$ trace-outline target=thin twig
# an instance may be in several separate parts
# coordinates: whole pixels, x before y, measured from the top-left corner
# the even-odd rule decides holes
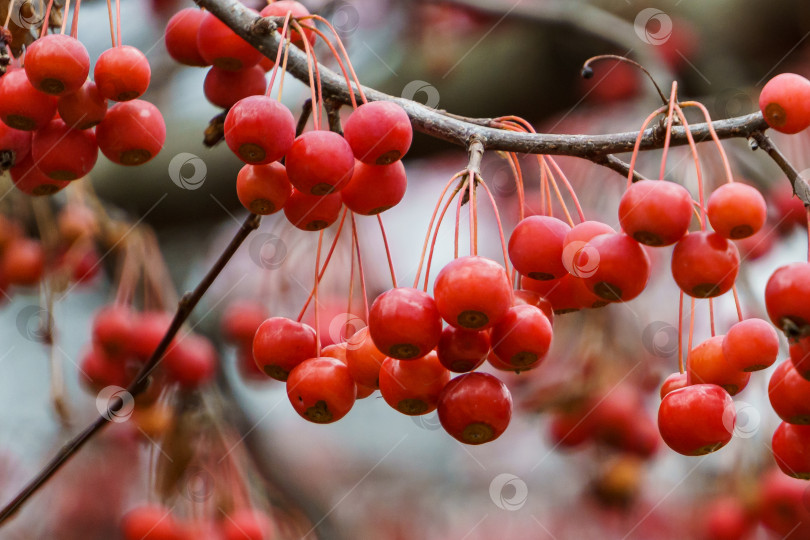
[[[810,188],[807,179],[803,178],[800,174],[790,163],[769,137],[763,131],[755,131],[750,137],[756,141],[758,147],[767,153],[771,158],[782,170],[786,175],[792,186],[795,194],[803,203],[805,207],[810,208]]]
[[[212,267],[193,291],[185,294],[180,301],[170,325],[161,341],[149,359],[126,390],[133,398],[148,388],[151,374],[157,367],[164,354],[179,330],[201,298],[248,235],[259,226],[260,215],[250,214]],[[60,469],[62,465],[80,449],[85,443],[110,422],[109,418],[116,418],[116,413],[124,404],[124,399],[117,394],[109,403],[106,411],[91,424],[65,444],[57,453],[25,487],[6,505],[0,511],[0,525],[8,519],[41,487]]]

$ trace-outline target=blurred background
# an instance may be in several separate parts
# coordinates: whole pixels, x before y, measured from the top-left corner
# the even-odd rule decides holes
[[[669,249],[650,250],[654,275],[645,293],[633,302],[555,317],[553,349],[540,368],[517,375],[500,373],[516,400],[512,423],[500,439],[479,447],[463,446],[442,431],[436,413],[408,418],[391,409],[377,393],[358,401],[347,417],[329,426],[306,423],[291,408],[283,384],[251,373],[244,352],[224,341],[220,323],[224,310],[238,300],[259,300],[273,316],[296,317],[310,290],[317,235],[293,228],[279,213],[262,220],[195,311],[186,327],[214,341],[221,361],[215,380],[204,389],[161,397],[175,423],[169,434],[145,420],[114,422],[75,457],[0,532],[0,538],[119,538],[121,514],[142,503],[162,501],[181,519],[222,518],[222,494],[238,491],[274,520],[274,538],[374,539],[810,538],[810,496],[802,483],[773,473],[770,438],[778,422],[766,398],[769,373],[754,373],[748,387],[735,397],[739,425],[728,447],[700,459],[678,456],[659,440],[655,422],[661,381],[677,369],[678,290],[669,273]],[[780,71],[810,75],[810,5],[800,0],[684,2],[541,0],[461,0],[454,2],[339,0],[303,3],[332,22],[345,43],[361,83],[471,118],[522,115],[541,132],[590,134],[633,131],[660,102],[651,84],[635,68],[609,61],[597,63],[591,80],[580,78],[581,63],[593,55],[618,53],[643,63],[666,94],[677,79],[680,99],[700,99],[716,119],[754,113],[762,85]],[[157,105],[167,121],[167,140],[162,152],[145,166],[125,168],[101,158],[88,181],[111,217],[155,234],[143,265],[167,268],[157,286],[165,308],[197,283],[247,215],[236,196],[235,177],[242,164],[223,144],[208,149],[201,140],[210,119],[222,111],[203,97],[205,69],[180,66],[167,55],[162,36],[169,18],[192,1],[121,1],[122,41],[145,51],[152,68],[152,83],[144,98]],[[0,499],[7,501],[70,436],[98,415],[97,394],[80,381],[94,314],[117,297],[123,254],[110,242],[100,245],[100,272],[45,306],[41,287],[13,288],[0,313]],[[723,142],[735,175],[761,188],[770,203],[768,232],[740,249],[745,258],[738,283],[745,315],[764,317],[763,292],[766,279],[781,264],[805,259],[807,237],[783,173],[741,139]],[[465,151],[417,133],[405,162],[409,185],[403,202],[383,215],[399,282],[412,283],[430,216],[444,183],[467,164]],[[578,159],[559,158],[589,217],[618,227],[617,206],[627,180],[612,171]],[[365,323],[345,309],[350,244],[340,241],[321,291],[321,328],[326,340],[340,341]],[[370,301],[391,285],[375,218],[358,218]],[[508,233],[517,221],[517,195],[506,162],[487,153],[482,176],[494,192]],[[93,61],[109,44],[106,2],[84,0],[78,32]],[[585,407],[602,429],[596,439],[579,444],[564,437],[567,414]],[[686,149],[670,152],[667,175],[696,192],[694,165]],[[480,253],[499,261],[501,250],[493,214],[481,207]],[[800,171],[810,167],[807,134],[774,138]],[[717,149],[707,143],[699,151],[707,185],[725,182]],[[539,212],[539,177],[535,161],[524,159],[528,212]],[[453,227],[446,222],[438,237],[432,275],[452,258]],[[283,101],[297,117],[309,88],[287,76]],[[203,176],[190,188],[172,180],[170,164],[177,156]],[[724,333],[737,316],[728,294],[715,303],[718,332]],[[708,306],[696,303],[695,342],[709,337]],[[637,166],[649,178],[656,174],[661,152],[647,152]],[[56,348],[43,347],[41,328],[52,319]],[[25,216],[25,199],[13,199],[3,211]],[[71,187],[53,198],[57,207],[76,200]],[[467,206],[462,209],[461,238],[467,236]],[[177,459],[188,446],[195,458]],[[333,68],[323,47],[318,56]]]

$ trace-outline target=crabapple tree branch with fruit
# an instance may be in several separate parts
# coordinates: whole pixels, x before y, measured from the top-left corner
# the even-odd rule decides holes
[[[612,169],[626,176],[631,168],[613,154],[632,151],[639,133],[631,132],[597,135],[584,135],[519,133],[496,128],[496,119],[466,118],[432,108],[415,101],[390,95],[365,86],[362,91],[370,101],[384,100],[397,102],[407,112],[415,129],[430,136],[465,147],[475,138],[483,144],[485,149],[528,154],[561,155],[583,158]],[[276,30],[281,18],[261,18],[235,0],[193,0],[201,7],[211,12],[240,36],[269,58],[276,58],[281,41]],[[739,138],[749,139],[764,132],[768,127],[761,112],[714,121],[710,124],[720,139]],[[352,93],[355,99],[361,99],[356,84],[349,87],[341,76],[321,64],[319,70],[323,92],[333,100],[350,106]],[[806,182],[786,160],[773,158],[794,185],[796,193],[806,206],[810,206],[810,189]],[[309,69],[305,53],[297,48],[290,48],[287,69],[289,73],[305,83],[309,82]],[[664,144],[666,130],[659,124],[644,131],[640,139],[639,150],[661,149]],[[674,147],[689,144],[686,129],[681,126],[672,126],[668,143]],[[698,142],[711,140],[709,123],[698,123],[690,126],[691,136]],[[644,178],[634,172],[636,181]]]
[[[182,298],[169,324],[152,324],[157,341],[137,352],[93,333],[93,342],[111,362],[139,354],[143,364],[125,388],[132,397],[161,386],[150,379],[184,321],[262,216],[282,211],[289,222],[302,231],[318,232],[312,290],[297,319],[258,315],[235,331],[255,373],[286,383],[289,402],[300,416],[315,423],[331,423],[345,416],[357,400],[377,391],[398,412],[415,417],[436,410],[443,429],[465,444],[483,444],[499,438],[512,416],[512,396],[506,384],[493,374],[473,371],[485,362],[498,371],[523,372],[539,366],[551,348],[554,315],[629,301],[643,293],[650,279],[651,263],[646,247],[673,246],[670,270],[680,290],[679,326],[685,297],[708,300],[713,337],[693,349],[690,321],[688,363],[684,368],[679,328],[679,371],[664,384],[658,422],[660,435],[671,449],[689,456],[717,451],[731,440],[735,420],[732,397],[747,385],[750,374],[774,364],[779,344],[773,326],[764,320],[743,318],[735,284],[741,260],[735,241],[762,231],[768,207],[758,190],[735,180],[720,139],[750,138],[784,170],[801,202],[810,207],[808,184],[764,133],[770,127],[793,134],[810,126],[810,113],[792,97],[810,97],[810,81],[786,73],[771,80],[762,91],[759,113],[712,122],[702,103],[678,100],[675,82],[668,98],[656,87],[665,105],[650,113],[638,132],[591,135],[540,134],[520,117],[466,118],[361,86],[337,34],[334,45],[316,26],[319,19],[295,1],[269,3],[259,16],[235,0],[194,0],[207,12],[191,9],[168,24],[167,48],[175,59],[191,66],[212,66],[204,86],[207,99],[226,110],[217,118],[227,145],[245,164],[235,180],[237,197],[250,214],[196,289]],[[26,50],[26,63],[5,75],[0,89],[0,117],[5,125],[2,151],[11,151],[12,179],[19,190],[34,196],[51,195],[92,170],[99,150],[119,165],[138,165],[152,159],[162,148],[166,128],[156,107],[140,99],[152,75],[145,54],[122,44],[119,13],[117,37],[110,8],[112,49],[101,55],[89,82],[89,54],[77,37],[78,1],[70,34],[45,34]],[[399,287],[380,214],[402,201],[407,181],[401,159],[410,147],[413,129],[467,149],[469,164],[447,182],[431,217],[413,287]],[[319,319],[319,286],[345,225],[350,231],[349,313],[352,309],[356,265],[367,325],[346,340],[322,346]],[[587,219],[564,172],[550,156],[580,157],[619,172],[629,180],[618,209],[621,230]],[[769,317],[798,346],[794,363],[803,379],[810,379],[805,360],[810,313],[803,300],[810,295],[808,262],[777,269],[766,290]],[[379,224],[393,286],[369,304],[354,215],[374,216]],[[496,201],[479,170],[485,151],[503,152],[515,179],[519,219],[507,243]],[[69,441],[0,513],[0,524],[10,517],[123,406],[123,399],[116,396],[97,420]],[[798,432],[795,414],[779,414],[787,421],[774,438],[773,451],[782,470],[794,477],[810,477],[810,464],[795,441],[810,448],[810,435]],[[504,265],[478,255],[478,196],[493,209],[504,254]],[[668,149],[688,145],[696,166],[698,200],[681,184],[664,180]],[[441,221],[455,201],[455,258],[439,271],[429,294],[430,268]],[[540,172],[542,213],[525,217],[523,176],[517,154],[535,154]],[[728,182],[706,195],[696,143],[715,142]],[[739,319],[724,336],[715,336],[713,298],[732,291]],[[297,121],[281,99],[286,72],[305,83],[311,93]],[[646,180],[635,169],[639,152],[662,148],[660,181]],[[187,368],[168,383],[200,388],[215,361],[199,351],[206,369]],[[330,49],[344,76],[320,64],[312,47],[319,37]],[[469,203],[469,256],[459,256],[460,210]],[[116,307],[126,311],[122,326],[129,327],[130,291],[120,286]],[[329,252],[323,257],[324,229],[338,223]],[[688,125],[685,108],[700,109],[706,122]],[[64,53],[81,60],[73,70],[52,59]],[[111,387],[116,381],[105,371],[91,383]],[[560,186],[570,194],[579,222],[569,213]],[[315,330],[302,320],[312,299]],[[338,110],[343,104],[354,108],[342,127]],[[554,217],[552,190],[566,220]],[[263,69],[259,52],[273,62]],[[628,163],[614,155],[633,152]],[[700,230],[689,230],[696,214]]]

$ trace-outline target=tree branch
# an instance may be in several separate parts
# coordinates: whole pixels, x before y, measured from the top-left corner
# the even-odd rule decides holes
[[[371,101],[384,100],[395,101],[407,111],[415,129],[428,135],[467,148],[474,137],[480,140],[486,149],[530,154],[565,155],[583,158],[615,168],[615,161],[605,155],[632,151],[638,132],[596,135],[538,134],[519,133],[490,127],[487,119],[467,119],[440,111],[411,100],[394,96],[363,86],[364,93]],[[211,12],[266,56],[274,59],[280,42],[277,31],[268,32],[268,22],[256,23],[261,19],[235,0],[194,0],[197,4]],[[757,131],[762,131],[768,128],[760,112],[712,122],[719,138],[747,138]],[[354,92],[357,100],[361,98],[354,84],[349,88],[341,75],[322,65],[319,68],[324,96],[350,105],[350,92]],[[289,73],[305,83],[309,81],[306,54],[296,47],[291,47],[287,68]],[[640,150],[660,149],[664,142],[663,131],[655,127],[644,131]],[[711,138],[706,122],[689,126],[694,139],[699,142]],[[688,144],[684,128],[676,125],[672,130],[670,145],[677,146]]]
[[[250,214],[212,267],[193,291],[185,294],[180,301],[176,312],[166,333],[149,359],[126,390],[133,398],[148,388],[150,380],[149,376],[154,371],[179,330],[204,294],[248,235],[259,226],[260,215]],[[106,411],[84,430],[67,442],[30,482],[7,504],[0,511],[0,525],[8,519],[43,485],[94,435],[109,423],[124,404],[124,399],[117,394],[109,403]]]

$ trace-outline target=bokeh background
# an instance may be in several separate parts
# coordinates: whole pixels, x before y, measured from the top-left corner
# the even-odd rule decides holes
[[[346,418],[329,426],[308,424],[292,411],[282,383],[247,378],[237,367],[237,351],[222,340],[218,322],[225,307],[239,298],[260,298],[273,315],[295,317],[309,291],[317,236],[292,228],[281,215],[273,215],[249,238],[192,316],[189,324],[217,342],[222,364],[215,384],[198,394],[175,399],[179,416],[198,430],[173,444],[206,445],[238,465],[236,479],[278,523],[278,538],[469,539],[706,538],[706,515],[721,496],[731,496],[755,514],[765,474],[774,466],[768,444],[778,421],[767,400],[767,373],[755,373],[747,389],[735,397],[739,418],[734,440],[720,452],[701,458],[683,458],[662,445],[632,453],[608,443],[566,450],[555,443],[550,420],[575,401],[600,404],[600,422],[654,426],[660,381],[676,369],[678,291],[669,273],[669,251],[653,251],[653,279],[647,291],[633,302],[555,318],[553,350],[541,368],[515,376],[501,374],[513,391],[516,412],[505,435],[482,447],[464,447],[442,431],[435,413],[410,419],[395,412],[376,394],[358,402]],[[363,84],[474,118],[518,114],[543,131],[559,133],[632,132],[659,103],[651,84],[635,69],[608,61],[597,65],[591,81],[580,78],[582,61],[597,54],[624,54],[644,64],[667,94],[672,80],[678,80],[681,99],[700,99],[718,119],[755,112],[762,84],[781,71],[810,75],[810,5],[802,1],[716,0],[712,2],[617,0],[462,0],[455,2],[341,0],[303,3],[336,25]],[[168,57],[162,39],[168,17],[193,3],[168,0],[122,0],[123,41],[146,52],[153,70],[152,84],[146,96],[165,115],[168,137],[161,155],[142,167],[124,168],[100,159],[89,180],[110,211],[154,229],[175,291],[193,288],[247,214],[236,199],[235,178],[241,164],[223,144],[209,149],[202,144],[203,129],[220,110],[206,102],[201,88],[206,70],[180,66]],[[82,388],[78,366],[89,341],[92,315],[116,296],[112,262],[100,275],[59,301],[52,308],[67,399],[68,422],[60,421],[51,404],[52,367],[37,330],[43,316],[38,289],[18,289],[0,309],[0,495],[4,502],[73,434],[97,415],[96,395]],[[141,438],[128,421],[113,424],[76,456],[0,533],[0,538],[117,538],[121,513],[146,500],[158,500],[154,477],[169,470],[159,443]],[[406,159],[409,185],[404,201],[384,215],[399,280],[407,284],[413,280],[430,213],[444,182],[467,164],[463,150],[418,134]],[[790,185],[775,165],[751,150],[745,140],[725,141],[734,172],[769,193],[774,218],[759,250],[744,263],[739,283],[744,310],[748,316],[764,316],[762,291],[768,275],[781,264],[806,257],[806,230],[778,225]],[[232,488],[235,473],[211,456],[182,472],[167,496],[182,516],[217,515],[217,495]],[[626,180],[613,171],[565,157],[559,161],[576,188],[588,217],[618,226],[616,208]],[[322,293],[322,331],[333,341],[345,336],[348,244],[341,243]],[[388,287],[387,266],[374,219],[359,219],[370,300]],[[498,156],[486,154],[482,176],[494,190],[507,227],[516,223],[517,199],[508,168]],[[78,34],[94,60],[108,45],[106,3],[84,0]],[[683,148],[670,153],[668,176],[695,190],[694,166]],[[501,253],[492,213],[481,209],[481,253],[497,260]],[[800,171],[810,167],[807,135],[776,139]],[[717,151],[701,144],[704,174],[709,186],[724,182]],[[168,164],[182,153],[186,176],[204,170],[203,179],[190,190],[172,181]],[[433,273],[452,258],[452,227],[445,223],[437,244]],[[305,86],[288,78],[283,100],[296,114],[309,93]],[[529,210],[538,211],[539,175],[528,158],[525,162]],[[736,317],[731,299],[724,297],[715,304],[718,329],[723,333]],[[709,337],[708,307],[699,301],[695,320],[695,342]],[[744,538],[782,538],[754,519]],[[639,162],[640,170],[654,176],[661,153],[649,152]],[[466,236],[467,207],[462,210],[461,235]]]

